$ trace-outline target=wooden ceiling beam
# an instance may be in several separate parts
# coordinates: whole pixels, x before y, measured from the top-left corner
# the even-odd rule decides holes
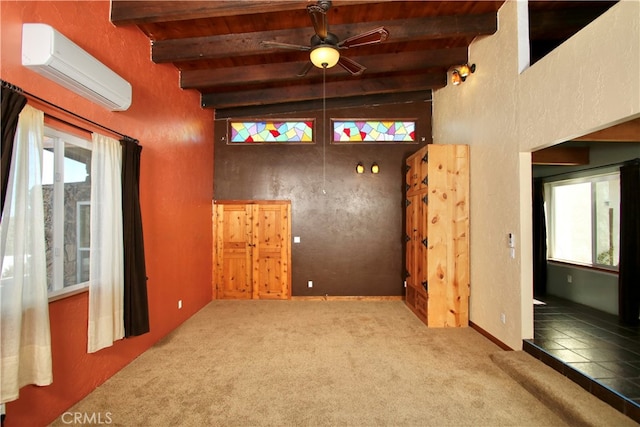
[[[302,81],[302,78],[296,76],[297,72],[303,68],[308,62],[303,60],[302,62],[266,64],[251,66],[181,71],[180,76],[180,87],[184,89],[193,88],[203,88],[231,86],[244,83],[257,84],[262,84],[267,82]],[[367,67],[369,73],[376,73],[399,72],[412,70],[442,67],[448,68],[449,63],[467,63],[467,48],[461,48],[444,49],[429,51],[402,52],[393,55],[393,61],[389,61],[387,55],[374,55],[358,57],[348,57]],[[335,70],[327,70],[327,76],[348,73],[340,67],[335,67]],[[321,75],[320,70],[313,68],[304,78],[308,79]]]
[[[263,117],[294,113],[302,113],[312,111],[321,111],[323,107],[323,103],[322,99],[314,99],[314,100],[274,104],[268,105],[246,106],[215,109],[215,120],[223,119],[247,117]],[[425,91],[407,92],[397,92],[373,95],[363,95],[340,98],[331,98],[326,100],[326,109],[334,109],[360,107],[375,105],[389,105],[412,102],[420,102],[425,103],[430,102],[432,98],[432,94],[430,90]]]
[[[573,139],[573,141],[583,141],[606,142],[640,142],[640,118],[622,123],[599,131]]]
[[[313,29],[305,27],[292,29],[211,36],[164,40],[152,42],[152,60],[156,63],[161,63],[220,58],[235,56],[262,55],[282,50],[265,48],[259,43],[264,40],[308,46]],[[330,30],[344,39],[384,25],[390,33],[389,42],[397,43],[416,40],[464,37],[493,34],[497,29],[497,15],[492,13],[479,15],[443,16],[412,18],[401,21],[381,21],[334,25]]]
[[[136,1],[112,0],[110,18],[112,23],[117,26],[150,23],[206,18],[224,17],[224,16],[271,12],[280,10],[284,11],[305,8],[307,3],[305,0],[285,0],[275,3],[271,1],[197,1]]]
[[[110,18],[112,23],[117,26],[185,20],[254,14],[291,11],[305,9],[308,4],[315,4],[316,0],[281,0],[275,1],[271,0],[231,1],[218,0],[212,1],[164,1],[112,0]],[[385,0],[372,1],[364,0],[338,0],[333,2],[333,6],[346,6],[355,4],[378,3]]]
[[[374,77],[356,80],[344,80],[326,83],[326,90],[327,98],[349,97],[364,94],[380,94],[398,92],[409,92],[422,91],[446,86],[446,75],[441,73],[426,73],[403,76],[386,76],[379,78]],[[205,108],[225,108],[274,104],[290,102],[306,101],[319,98],[319,94],[323,93],[322,82],[317,83],[278,88],[263,88],[240,91],[203,94],[201,98],[201,106]]]
[[[574,147],[554,146],[534,152],[532,154],[532,164],[537,165],[561,165],[566,166],[585,165],[589,164],[589,147]]]

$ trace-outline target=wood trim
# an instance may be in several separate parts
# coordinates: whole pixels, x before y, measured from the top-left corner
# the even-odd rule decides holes
[[[213,205],[218,205],[223,204],[221,205],[238,204],[246,205],[269,204],[291,204],[291,200],[213,200]]]
[[[573,141],[585,141],[608,142],[640,142],[640,118],[637,119],[621,123],[602,130],[598,131],[579,137],[573,139]]]
[[[266,106],[262,105],[254,106],[246,106],[223,108],[215,108],[215,120],[221,120],[231,118],[237,119],[241,117],[247,117],[259,115],[266,117],[267,115],[284,114],[294,111],[298,112],[313,111],[322,111],[323,107],[322,99],[294,102],[287,102]],[[377,104],[403,104],[411,102],[419,102],[424,103],[431,102],[431,90],[424,91],[396,92],[390,94],[370,95],[359,95],[351,97],[338,98],[334,99],[326,99],[326,104],[327,110],[334,109],[361,107],[362,105]]]
[[[590,151],[589,147],[574,147],[554,146],[534,152],[532,154],[531,159],[533,165],[589,165]]]
[[[399,295],[397,296],[332,296],[327,295],[323,296],[292,296],[290,300],[307,301],[402,301],[404,297]]]
[[[212,284],[212,300],[218,299],[217,290],[217,278],[216,276],[218,267],[217,264],[217,213],[215,205],[215,201],[212,201]]]
[[[165,2],[168,4],[158,5],[158,1],[119,1],[111,2],[110,21],[117,26],[147,23],[164,22],[175,20],[184,20],[210,18],[249,14],[253,14],[273,12],[286,12],[304,9],[309,2],[302,0],[282,0],[277,2],[271,1],[257,0],[253,1],[213,1],[196,4],[190,1],[183,1]],[[372,0],[336,0],[333,5],[339,7],[354,4],[372,3]]]
[[[514,351],[513,349],[498,339],[476,324],[471,321],[469,321],[469,326],[488,339],[502,349],[506,351]]]
[[[446,75],[434,70],[423,70],[412,74],[381,77],[375,74],[355,80],[326,81],[326,92],[332,94],[329,99],[358,96],[364,93],[371,95],[392,94],[398,92],[406,92],[425,91],[446,86]],[[322,93],[323,87],[322,80],[304,85],[289,86],[285,90],[281,87],[259,87],[247,86],[245,90],[238,90],[231,92],[204,93],[201,97],[201,107],[206,108],[226,109],[236,107],[259,106],[289,102],[299,102],[317,99],[317,94]]]

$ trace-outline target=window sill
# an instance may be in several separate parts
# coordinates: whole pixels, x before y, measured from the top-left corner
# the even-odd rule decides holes
[[[573,263],[549,259],[547,261],[548,264],[560,266],[565,267],[583,269],[585,270],[606,273],[617,276],[619,274],[618,270],[610,269],[582,264]]]
[[[83,283],[83,284],[59,290],[59,291],[50,292],[48,298],[49,303],[53,302],[89,291],[89,287],[88,283]]]

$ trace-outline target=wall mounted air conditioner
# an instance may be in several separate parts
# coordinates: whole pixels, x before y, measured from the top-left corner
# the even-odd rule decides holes
[[[124,111],[131,105],[132,95],[132,87],[129,83],[70,40],[47,24],[35,23],[24,23],[23,27],[22,42],[22,65],[42,75],[80,95],[112,111]]]

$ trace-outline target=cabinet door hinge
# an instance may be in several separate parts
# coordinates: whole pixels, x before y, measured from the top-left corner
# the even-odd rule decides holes
[[[425,176],[423,180],[422,181],[422,185],[423,183],[426,187],[428,184],[428,176]]]
[[[412,202],[408,199],[405,199],[405,206],[408,207],[411,203]]]
[[[425,290],[426,291],[428,292],[428,281],[424,281],[421,283]]]
[[[429,239],[425,238],[424,239],[423,238],[421,242],[427,249],[428,247],[428,240]]]
[[[428,195],[424,195],[422,199],[422,201],[423,203],[428,205]]]
[[[411,241],[411,237],[407,234],[405,234],[405,242],[407,242]]]
[[[423,159],[421,159],[423,163],[427,163],[428,161],[428,152],[426,152],[422,158]]]

